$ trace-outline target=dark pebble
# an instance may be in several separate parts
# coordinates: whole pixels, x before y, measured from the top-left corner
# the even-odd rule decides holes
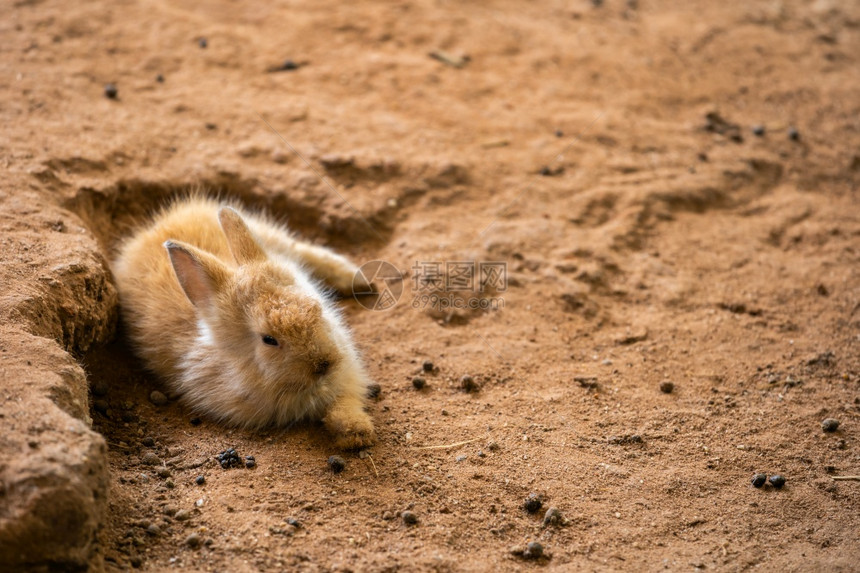
[[[93,395],[101,397],[107,395],[109,388],[106,382],[100,380],[95,382],[92,386],[92,391]]]
[[[343,471],[346,465],[345,460],[339,456],[333,455],[328,458],[327,463],[331,470],[335,473],[339,473]]]
[[[202,422],[202,420],[198,417],[193,417],[195,418],[191,418],[190,421],[191,425],[196,426],[200,425]]]
[[[534,493],[530,493],[526,499],[523,505],[527,512],[531,513],[535,513],[542,508],[542,501],[538,495]]]
[[[185,542],[190,548],[195,549],[201,545],[202,541],[197,533],[192,533],[186,538]]]
[[[755,135],[760,137],[765,135],[765,127],[762,125],[756,125],[752,127],[752,133]]]
[[[116,99],[118,95],[118,89],[114,84],[110,83],[104,86],[104,94],[107,98],[112,99]]]
[[[405,524],[410,526],[414,525],[418,523],[418,515],[411,511],[403,511],[401,516]]]
[[[132,423],[138,421],[138,416],[132,412],[125,411],[121,413],[121,420],[126,423]]]
[[[536,542],[528,542],[523,553],[523,558],[528,559],[538,559],[542,557],[544,553],[543,547],[540,543]]]
[[[162,478],[166,478],[171,477],[172,473],[171,475],[170,469],[165,466],[163,466],[158,468],[156,472],[158,476]]]
[[[559,138],[563,137],[564,134],[563,134],[562,130],[559,129],[555,131],[555,136]]]
[[[160,535],[161,534],[161,530],[158,525],[154,524],[151,524],[146,527],[146,533],[154,537],[156,537]]]
[[[200,48],[204,49],[208,47],[208,42],[206,38],[201,38],[198,40],[198,44]]]
[[[246,469],[252,469],[256,467],[256,463],[255,460],[246,458],[245,465]]]
[[[142,445],[148,447],[154,447],[155,443],[155,440],[151,437],[146,436],[148,437],[144,437],[141,441]]]
[[[562,516],[560,510],[554,507],[550,507],[546,512],[544,516],[543,522],[543,526],[558,525],[562,523]]]
[[[673,382],[669,381],[665,381],[660,384],[660,391],[667,394],[672,393],[674,389],[674,385]]]
[[[788,135],[789,139],[795,141],[799,140],[800,137],[799,132],[794,126],[788,128]]]
[[[153,452],[146,452],[141,458],[142,463],[146,465],[157,466],[161,466],[162,462],[160,458]]]
[[[372,383],[367,386],[366,394],[367,398],[371,399],[375,399],[379,397],[381,393],[381,388],[380,384],[376,383]]]
[[[156,77],[156,81],[159,83],[163,83],[164,81],[164,77],[162,74],[158,74]]]
[[[198,485],[204,485],[206,480],[205,481],[205,476],[202,475],[198,475],[195,479],[195,483]]]
[[[286,59],[280,67],[281,70],[288,71],[292,71],[298,69],[299,65],[291,59]]]
[[[752,481],[752,485],[757,488],[761,488],[767,480],[767,475],[763,473],[758,473],[753,476]]]
[[[821,422],[821,427],[824,432],[836,432],[840,424],[838,420],[831,418],[827,418]]]
[[[162,406],[168,403],[168,399],[166,395],[158,390],[153,390],[150,394],[149,398],[152,403],[157,406]]]
[[[132,556],[128,559],[130,563],[133,568],[140,568],[142,564],[142,559],[138,556]]]
[[[100,413],[106,415],[109,408],[109,404],[106,400],[100,399],[94,401],[93,405],[95,410]]]
[[[429,360],[425,360],[423,363],[422,367],[425,372],[432,372],[434,369],[434,364],[433,362]]]
[[[780,489],[784,486],[786,481],[784,477],[778,474],[771,476],[768,480],[772,486],[776,489]]]
[[[474,392],[478,391],[479,387],[477,383],[471,375],[463,375],[460,380],[460,385],[463,390],[467,392]]]
[[[412,379],[412,383],[413,387],[417,390],[420,390],[424,388],[426,384],[426,380],[424,378],[420,377],[415,377]]]
[[[295,518],[291,517],[290,517],[285,521],[290,525],[291,525],[296,528],[301,528],[302,526],[301,522]]]

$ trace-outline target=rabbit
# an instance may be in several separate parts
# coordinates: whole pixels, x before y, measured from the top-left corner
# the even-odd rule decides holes
[[[317,280],[323,281],[340,294],[352,294],[357,267],[345,258],[325,248],[296,240],[286,229],[262,215],[249,213],[234,205],[198,196],[178,200],[120,245],[113,266],[123,318],[136,351],[143,361],[195,410],[227,425],[256,428],[287,425],[301,419],[322,420],[341,449],[357,449],[372,445],[376,439],[372,420],[365,410],[367,389],[371,383],[332,296]],[[373,289],[361,279],[355,278],[358,290]]]

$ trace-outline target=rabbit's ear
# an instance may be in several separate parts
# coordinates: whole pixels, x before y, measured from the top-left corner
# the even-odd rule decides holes
[[[189,300],[198,308],[209,308],[215,296],[229,278],[229,271],[216,257],[183,243],[169,240],[164,243],[168,253],[179,283]]]
[[[227,240],[231,253],[238,264],[243,265],[248,263],[266,260],[266,254],[254,238],[245,221],[237,211],[230,207],[222,207],[218,214],[220,223]]]

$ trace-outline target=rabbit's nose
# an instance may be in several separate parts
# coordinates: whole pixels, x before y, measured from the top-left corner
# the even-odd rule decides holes
[[[327,360],[321,360],[314,363],[313,367],[315,367],[313,371],[315,375],[321,376],[325,374],[328,370],[330,366],[330,362]]]

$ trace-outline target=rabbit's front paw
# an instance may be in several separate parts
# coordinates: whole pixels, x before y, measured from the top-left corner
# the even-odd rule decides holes
[[[373,445],[376,440],[375,433],[372,422],[368,414],[361,409],[352,412],[335,408],[325,419],[325,424],[334,435],[337,447],[346,450],[360,449]]]

